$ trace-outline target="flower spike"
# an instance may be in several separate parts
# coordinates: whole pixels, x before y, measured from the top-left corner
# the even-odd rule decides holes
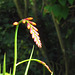
[[[39,30],[35,27],[33,27],[37,24],[35,22],[29,21],[33,19],[32,17],[28,17],[28,18],[23,19],[18,22],[14,22],[13,25],[19,25],[21,22],[25,24],[27,21],[27,29],[30,29],[30,34],[32,35],[32,39],[34,39],[34,41],[39,48],[42,48],[42,44],[39,36],[39,33],[37,31]]]

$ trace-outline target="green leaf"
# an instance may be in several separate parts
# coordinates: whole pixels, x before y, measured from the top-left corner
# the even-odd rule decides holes
[[[67,5],[66,4],[66,0],[59,0],[59,3],[63,6]]]
[[[10,69],[10,75],[11,75],[11,67]]]
[[[68,2],[72,5],[74,1],[75,0],[68,0]]]
[[[66,19],[69,13],[69,8],[65,6],[65,7],[62,8],[61,14],[62,18]]]
[[[62,18],[66,19],[69,13],[69,8],[65,6],[63,7],[57,4],[53,6],[52,5],[52,10],[55,16],[55,18],[56,16],[58,20],[62,20],[60,19]]]
[[[5,73],[5,75],[11,75],[9,73]],[[4,75],[2,72],[0,75]]]
[[[30,64],[31,60],[29,60],[29,61],[26,68],[25,73],[24,75],[27,75]],[[31,59],[34,51],[34,45],[33,48],[29,59]]]
[[[48,5],[44,7],[44,10],[43,15],[47,14],[45,13],[50,13],[52,11],[52,7],[49,5]]]
[[[61,15],[61,10],[62,10],[60,5],[58,4],[56,4],[52,6],[52,10],[55,16],[57,17]]]
[[[4,54],[4,58],[3,67],[3,75],[5,75],[6,71],[6,54]]]

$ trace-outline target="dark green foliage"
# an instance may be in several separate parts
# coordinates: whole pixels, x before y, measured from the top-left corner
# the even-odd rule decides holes
[[[61,5],[64,6],[66,5],[67,0],[58,0]]]
[[[45,6],[45,8],[46,12],[44,13],[51,13],[51,10],[53,12],[55,17],[60,21],[62,18],[65,19],[68,17],[69,12],[69,8],[66,6],[61,6],[60,4],[56,4],[52,6],[49,5]]]
[[[75,0],[68,0],[68,2],[72,5],[74,1]]]
[[[37,2],[37,14],[38,18],[37,27],[39,30],[40,35],[41,39],[45,46],[47,55],[50,62],[51,66],[50,66],[52,70],[54,69],[56,75],[58,75],[60,73],[61,73],[60,75],[64,75],[64,64],[63,57],[60,46],[57,35],[54,25],[51,15],[51,11],[53,12],[56,19],[57,19],[58,23],[60,22],[60,24],[59,25],[62,36],[62,37],[64,40],[64,44],[66,48],[66,54],[68,59],[69,71],[69,75],[74,75],[75,58],[75,26],[75,7],[71,8],[68,7],[71,5],[75,5],[75,1],[73,0],[44,0],[46,1],[44,5],[44,9],[43,14],[41,13],[42,1],[36,0]],[[7,72],[9,72],[11,66],[11,69],[13,65],[14,53],[14,38],[15,26],[12,25],[14,21],[18,21],[20,20],[20,16],[19,18],[16,7],[13,1],[14,0],[0,0],[0,62],[2,65],[3,61],[3,56],[6,51],[7,57],[6,64]],[[30,33],[29,35],[29,30],[27,30],[26,25],[22,24],[20,24],[20,26],[18,34],[18,62],[29,58],[31,51],[33,43],[34,45],[33,38],[32,40]],[[29,71],[29,75],[42,75],[43,73],[43,66],[40,65],[34,62],[31,62],[30,70]],[[37,58],[42,60],[46,62],[47,62],[45,58],[42,56],[41,51],[37,47],[35,44],[35,49],[34,51],[33,58]],[[17,70],[16,75],[23,75],[25,70],[26,64],[26,63],[17,67]],[[31,5],[29,5],[28,12],[29,16],[35,17],[34,14],[33,9],[32,11],[33,0],[31,0],[29,1]],[[47,69],[45,73],[48,75],[50,75]]]

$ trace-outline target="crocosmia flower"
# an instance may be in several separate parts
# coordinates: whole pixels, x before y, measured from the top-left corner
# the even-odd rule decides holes
[[[28,22],[32,24],[32,25],[36,25],[36,23],[31,21]]]
[[[28,17],[28,18],[25,19],[27,20],[32,20],[33,18],[32,17]]]
[[[22,19],[24,20],[21,22],[25,24],[26,23],[26,19]]]
[[[28,22],[27,24],[27,28],[30,29],[31,28]]]
[[[39,48],[43,47],[42,46],[42,44],[39,36],[38,29],[35,27],[33,26],[36,26],[36,23],[31,21],[30,20],[34,19],[32,17],[28,17],[28,18],[23,19],[19,22],[21,23],[21,22],[25,24],[27,21],[27,29],[30,29],[30,34],[32,35],[32,39],[34,39],[34,41]],[[18,25],[20,23],[18,22],[14,22],[13,25]]]
[[[13,25],[18,25],[19,23],[18,22],[14,22]]]

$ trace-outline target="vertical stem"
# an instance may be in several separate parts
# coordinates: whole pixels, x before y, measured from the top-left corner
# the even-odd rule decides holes
[[[0,75],[1,73],[1,63],[0,65]]]
[[[28,73],[29,68],[32,57],[34,50],[34,44],[32,50],[29,60],[29,61],[26,68],[25,73],[24,75],[27,75]]]
[[[6,52],[4,55],[3,67],[3,75],[5,75],[6,71]]]
[[[22,20],[23,17],[23,13],[21,5],[20,0],[13,0],[16,6],[18,14]]]
[[[45,66],[43,66],[43,75],[45,75]]]
[[[65,70],[65,75],[68,75],[68,65],[65,52],[65,48],[63,42],[60,31],[59,27],[56,21],[55,22],[55,18],[53,12],[51,12],[54,23],[56,30],[59,41],[62,51],[63,55],[63,57],[65,64],[65,68],[66,72]]]
[[[16,69],[17,57],[17,37],[18,29],[19,25],[16,26],[15,34],[14,47],[14,60],[13,71],[13,75],[15,75]]]
[[[24,0],[24,4],[25,8],[24,13],[24,17],[27,17],[28,15],[28,6],[29,2],[28,4],[29,0]]]
[[[32,8],[34,15],[36,22],[38,20],[37,13],[38,12],[37,9],[36,0],[32,0],[33,2],[33,7]]]

